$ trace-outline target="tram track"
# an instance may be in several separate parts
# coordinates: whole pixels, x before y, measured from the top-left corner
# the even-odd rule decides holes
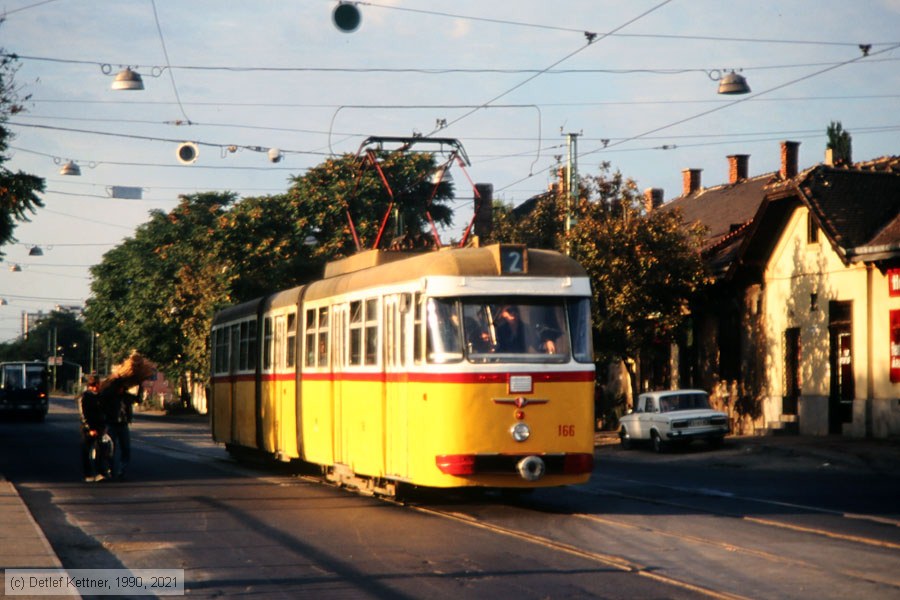
[[[492,517],[478,516],[483,504],[476,502],[448,507],[437,506],[432,499],[424,503],[375,496],[385,502],[402,506],[413,511],[441,518],[594,562],[604,567],[655,581],[661,584],[711,598],[734,600],[744,600],[749,597],[738,593],[725,582],[720,585],[694,577],[690,572],[664,572],[655,559],[640,558],[640,552],[612,552],[560,535],[528,530],[531,526],[511,527]],[[720,552],[724,556],[743,556],[760,564],[769,564],[774,569],[788,569],[833,576],[900,592],[900,580],[889,570],[865,571],[845,566],[826,567],[800,555],[791,556],[712,535],[700,535],[669,530],[649,522],[635,523],[624,519],[583,512],[542,499],[530,497],[510,504],[509,509],[568,517],[623,533],[611,535],[615,538],[648,538],[671,541],[673,547],[709,549],[697,553]],[[770,517],[755,516],[744,511],[712,508],[702,502],[688,502],[662,498],[654,494],[630,493],[602,487],[604,479],[631,485],[660,487],[679,494],[747,502],[877,524],[883,527],[900,527],[900,521],[880,516],[845,512],[756,498],[750,498],[712,489],[693,488],[617,478],[596,474],[591,485],[568,488],[567,494],[592,497],[615,497],[631,503],[643,503],[672,508],[678,511],[732,519],[762,527],[788,531],[798,535],[817,537],[839,543],[860,545],[877,551],[900,552],[900,544],[889,540],[784,522]],[[318,477],[296,473],[260,473],[220,458],[216,461],[224,469],[234,468],[275,485],[292,485],[291,481],[339,487]],[[178,442],[151,437],[142,440],[157,451],[172,455],[181,454],[195,461],[211,458],[208,449],[192,448],[191,441]],[[528,517],[529,521],[542,528],[548,523]]]
[[[425,503],[375,496],[383,502],[401,506],[411,511],[451,520],[457,523],[590,561],[602,566],[706,597],[724,600],[746,600],[751,597],[729,590],[726,582],[721,586],[695,582],[689,572],[673,574],[667,573],[654,561],[647,562],[628,552],[619,553],[606,551],[559,536],[530,531],[523,527],[511,527],[476,514],[481,504],[477,502],[446,508],[434,505],[433,499]],[[787,556],[756,547],[707,536],[672,531],[646,523],[630,523],[626,520],[575,511],[544,500],[526,498],[508,505],[510,509],[568,517],[621,532],[633,538],[644,537],[670,541],[678,547],[703,547],[726,556],[743,556],[779,568],[838,576],[848,580],[900,591],[900,581],[889,572],[865,572],[851,568],[829,568],[797,556]],[[900,543],[792,524],[730,510],[716,510],[696,504],[593,487],[580,486],[567,489],[568,494],[595,497],[616,497],[633,503],[640,502],[719,517],[725,517],[764,527],[770,527],[891,552],[900,550]],[[221,468],[234,468],[275,485],[292,485],[291,482],[341,487],[316,476],[296,473],[290,475],[258,472],[241,468],[240,464],[218,459]],[[143,440],[163,453],[191,455],[192,460],[210,458],[209,453],[180,444],[176,446],[159,439]],[[899,526],[895,520],[869,515],[846,513],[791,504],[790,508],[810,510],[848,519],[869,521],[885,526]],[[678,493],[766,503],[773,501],[738,497],[714,490],[694,489],[679,487]],[[594,481],[602,480],[603,476],[596,476]],[[787,508],[787,502],[778,504]]]
[[[749,600],[748,597],[695,584],[654,571],[650,566],[639,563],[624,556],[590,550],[539,535],[502,526],[495,523],[479,520],[463,513],[448,511],[412,504],[404,504],[407,508],[427,515],[453,520],[459,523],[534,544],[596,562],[605,566],[650,579],[663,584],[698,593],[708,597],[723,600]]]
[[[770,518],[757,517],[733,511],[721,510],[713,510],[700,505],[631,494],[605,489],[601,492],[574,488],[578,493],[599,496],[611,496],[681,509],[688,509],[692,511],[700,511],[707,514],[738,519],[751,523],[848,542],[893,550],[900,550],[900,543],[857,535],[851,535],[819,528],[802,526]],[[844,519],[869,522],[894,527],[900,527],[900,521],[879,516],[845,512],[817,507],[721,493],[711,490],[666,486],[660,484],[618,479],[616,480],[664,488],[683,493],[688,493],[701,496],[730,499],[832,516]]]

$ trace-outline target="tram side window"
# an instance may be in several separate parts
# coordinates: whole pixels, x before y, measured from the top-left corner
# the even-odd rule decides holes
[[[264,319],[263,353],[263,370],[271,370],[273,363],[273,347],[274,339],[273,320],[270,316]]]
[[[350,353],[349,360],[349,365],[362,365],[362,353],[363,319],[363,305],[361,301],[352,301],[350,304],[350,317],[349,332],[350,340],[349,349]]]
[[[239,368],[240,340],[240,324],[235,324],[229,327],[229,365],[228,370],[232,373],[237,372]]]
[[[223,374],[228,372],[228,328],[226,327],[215,330],[215,372],[218,373]]]
[[[580,298],[567,301],[567,308],[572,347],[574,359],[578,362],[587,363],[593,362],[591,315],[590,298]]]
[[[414,343],[413,350],[415,363],[419,363],[423,362],[424,358],[423,346],[422,342],[424,338],[423,316],[424,308],[424,296],[419,293],[415,293],[414,316]]]
[[[288,368],[294,368],[296,360],[296,347],[297,321],[295,312],[292,312],[287,315],[286,348],[285,347],[286,355],[285,366]]]
[[[306,315],[305,326],[306,330],[305,335],[305,361],[304,363],[306,367],[314,367],[316,364],[316,345],[317,329],[316,318],[317,314],[316,309],[306,309]]]
[[[327,367],[328,363],[328,344],[329,316],[328,307],[320,307],[318,310],[319,319],[318,320],[318,343],[317,347],[318,359],[318,366],[323,367]]]
[[[378,302],[377,298],[370,298],[365,301],[366,310],[365,311],[365,365],[373,365],[377,364],[378,336]]]
[[[427,304],[427,318],[426,345],[428,362],[443,363],[463,360],[459,309],[459,301],[455,299],[437,298],[429,298]]]
[[[242,371],[254,370],[256,359],[257,325],[255,321],[245,321],[240,324],[239,360],[238,369]]]

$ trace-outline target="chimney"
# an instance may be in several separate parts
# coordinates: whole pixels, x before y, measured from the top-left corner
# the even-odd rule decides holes
[[[727,157],[729,164],[729,183],[734,184],[748,178],[748,171],[749,155],[743,154],[728,155]]]
[[[661,188],[647,188],[644,192],[644,204],[645,212],[648,213],[660,207],[663,203],[663,198],[664,190]]]
[[[783,141],[781,144],[781,165],[780,174],[783,179],[789,179],[795,177],[798,172],[798,151],[800,142],[790,141]]]
[[[700,189],[701,173],[702,169],[685,169],[682,171],[683,177],[683,196],[686,196]]]

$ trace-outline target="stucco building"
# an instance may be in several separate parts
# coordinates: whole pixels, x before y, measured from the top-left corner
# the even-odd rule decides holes
[[[731,414],[735,430],[746,433],[780,429],[815,435],[835,434],[882,437],[900,435],[900,156],[849,165],[820,164],[798,171],[799,142],[782,142],[780,171],[749,177],[749,155],[729,155],[729,182],[708,189],[701,185],[699,169],[685,169],[683,195],[661,206],[659,210],[680,210],[687,221],[701,221],[709,228],[703,253],[717,280],[713,290],[692,307],[692,331],[671,350],[666,385],[695,386],[712,390],[721,406]],[[659,191],[648,191],[648,198],[658,197]]]

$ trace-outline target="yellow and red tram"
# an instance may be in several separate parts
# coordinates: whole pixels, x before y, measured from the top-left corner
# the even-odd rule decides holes
[[[328,479],[367,491],[394,494],[398,483],[441,488],[475,486],[503,488],[525,488],[582,483],[589,478],[593,465],[593,407],[594,369],[592,360],[589,279],[574,260],[556,252],[511,245],[495,245],[417,253],[371,250],[329,264],[322,280],[221,310],[214,318],[211,333],[212,360],[211,415],[213,437],[230,451],[253,450],[280,460],[297,460],[319,465]]]

